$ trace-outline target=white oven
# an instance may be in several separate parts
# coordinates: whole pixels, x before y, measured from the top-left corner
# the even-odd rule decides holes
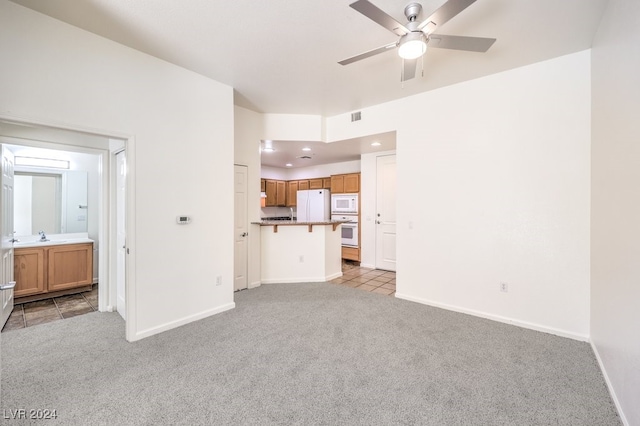
[[[331,194],[331,214],[342,214],[357,215],[358,211],[358,194]]]
[[[343,246],[354,247],[358,247],[358,237],[359,233],[358,228],[358,215],[332,215],[331,218],[333,220],[350,220],[350,222],[342,223],[341,228],[341,243]]]

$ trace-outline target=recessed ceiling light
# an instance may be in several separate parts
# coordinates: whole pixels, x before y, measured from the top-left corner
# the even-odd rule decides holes
[[[370,144],[372,145],[370,146],[372,146],[376,147],[381,145],[381,143],[379,142],[374,142]]]
[[[301,149],[303,150],[301,151],[311,151],[311,148],[307,147],[305,147]]]
[[[287,163],[286,166],[287,167],[292,167],[292,164],[291,163]]]

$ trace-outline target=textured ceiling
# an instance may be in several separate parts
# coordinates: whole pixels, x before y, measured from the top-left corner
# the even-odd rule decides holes
[[[395,35],[349,7],[351,0],[302,1],[280,0],[12,0],[17,3],[234,87],[236,104],[259,112],[333,115],[344,113],[444,86],[567,54],[589,48],[607,0],[478,0],[435,33],[498,38],[487,54],[429,48],[424,58],[424,76],[400,84],[401,61],[394,50],[347,66],[338,65],[337,61],[398,40]],[[402,23],[406,21],[402,13],[408,0],[371,0],[374,4]],[[423,18],[439,7],[443,0],[423,0]]]

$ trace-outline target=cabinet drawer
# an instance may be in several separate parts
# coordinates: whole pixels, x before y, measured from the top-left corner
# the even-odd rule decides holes
[[[356,261],[360,261],[360,248],[348,247],[343,246],[342,249],[342,258],[345,259]]]

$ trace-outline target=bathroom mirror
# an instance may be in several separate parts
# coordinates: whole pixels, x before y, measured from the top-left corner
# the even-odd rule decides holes
[[[87,232],[87,173],[82,171],[44,172],[34,172],[16,171],[14,177],[14,229],[16,235],[37,235],[41,230],[48,234],[54,234]]]

